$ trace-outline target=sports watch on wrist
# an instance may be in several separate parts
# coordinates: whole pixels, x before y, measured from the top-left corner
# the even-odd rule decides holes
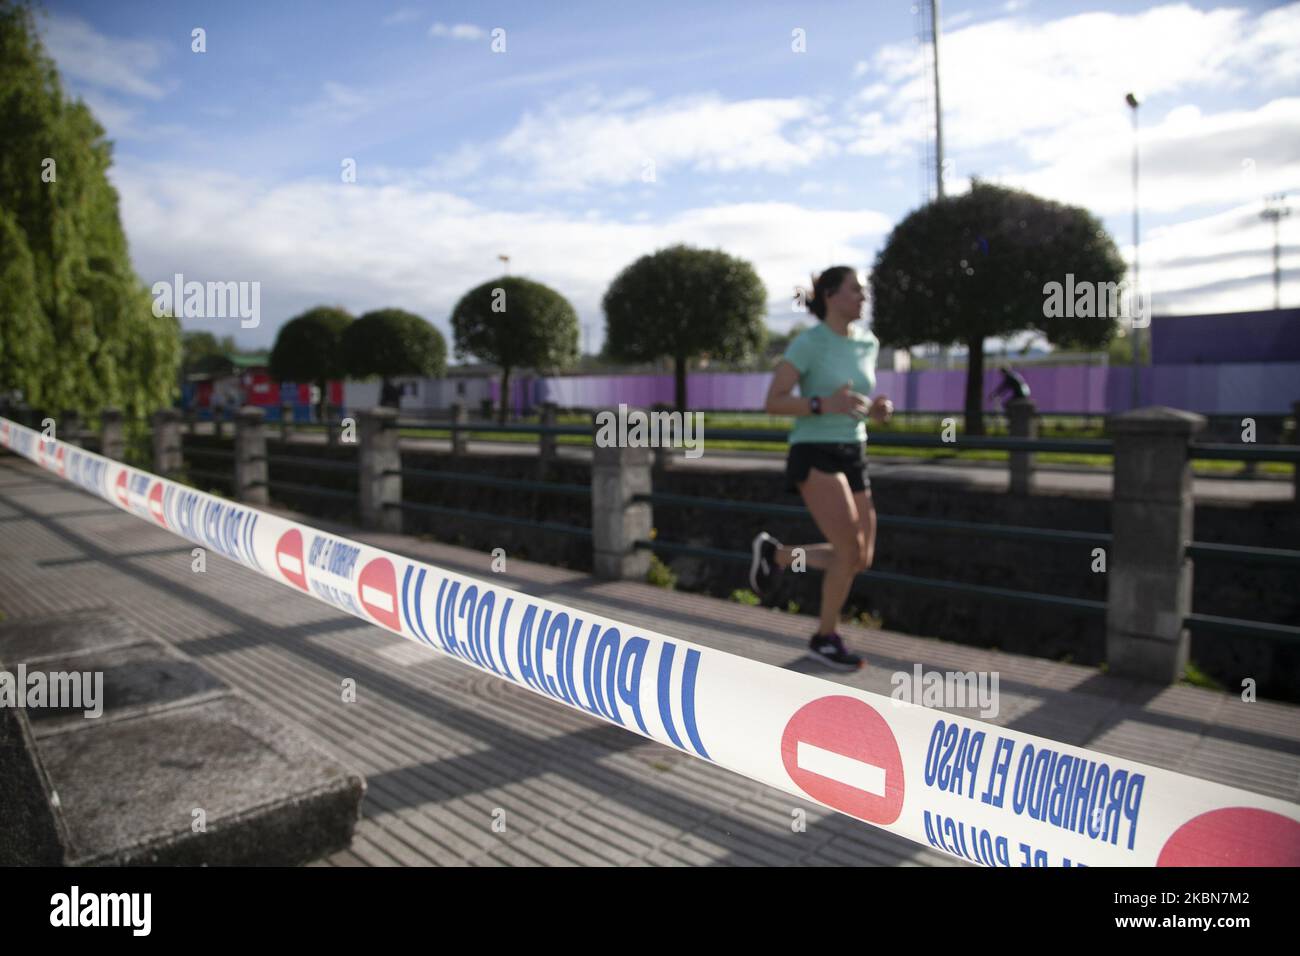
[[[814,415],[820,415],[822,412],[822,403],[820,397],[816,396],[812,396],[810,399],[810,412]]]

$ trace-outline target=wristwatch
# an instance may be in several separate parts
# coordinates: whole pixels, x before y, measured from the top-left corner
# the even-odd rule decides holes
[[[816,396],[812,396],[810,399],[810,410],[812,415],[820,415],[822,412],[822,405],[820,397]]]

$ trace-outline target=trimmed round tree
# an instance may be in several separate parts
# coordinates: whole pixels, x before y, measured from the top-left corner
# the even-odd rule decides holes
[[[348,376],[355,379],[381,378],[384,388],[382,395],[388,392],[390,379],[397,376],[441,376],[445,372],[447,351],[445,339],[433,325],[418,315],[400,309],[390,308],[368,312],[347,326],[341,337],[342,360]]]
[[[762,352],[766,339],[767,292],[751,263],[717,250],[701,250],[679,244],[639,258],[614,279],[602,300],[606,319],[605,355],[617,361],[640,362],[672,358],[675,371],[675,404],[679,411],[686,411],[686,374],[688,361],[706,354],[723,361],[743,362]]]
[[[965,427],[967,435],[983,435],[984,338],[1037,330],[1055,345],[1091,349],[1106,346],[1119,327],[1117,314],[1065,315],[1050,307],[1049,283],[1071,284],[1112,288],[1123,279],[1125,267],[1118,250],[1098,219],[1086,210],[976,180],[968,193],[936,200],[910,214],[896,226],[876,258],[869,281],[873,304],[873,329],[883,344],[905,347],[925,343],[966,346],[969,354],[965,395]]]
[[[509,396],[509,379],[512,371],[522,368],[557,371],[576,362],[579,354],[579,326],[576,312],[566,298],[546,285],[519,277],[504,276],[484,283],[465,294],[454,308],[451,319],[457,356],[462,359],[472,356],[501,367],[501,398],[498,420],[505,422]]]
[[[340,307],[317,306],[288,321],[279,329],[269,360],[270,373],[276,380],[318,384],[320,392],[319,408],[321,420],[325,420],[328,400],[328,381],[342,378],[348,373],[343,363],[340,342],[343,332],[353,321],[352,316]]]

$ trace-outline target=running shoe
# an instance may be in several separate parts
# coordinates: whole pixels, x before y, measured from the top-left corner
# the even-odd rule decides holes
[[[773,592],[783,569],[776,562],[776,552],[781,543],[765,532],[760,532],[752,541],[752,558],[750,574],[750,580],[752,591],[765,601]]]
[[[833,669],[844,671],[856,671],[864,665],[860,656],[847,651],[841,637],[836,633],[828,635],[815,634],[811,639],[807,656],[819,660]]]

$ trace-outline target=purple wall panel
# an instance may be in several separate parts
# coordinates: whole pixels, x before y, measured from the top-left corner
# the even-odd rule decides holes
[[[1141,368],[1139,405],[1161,404],[1207,414],[1244,412],[1289,413],[1293,401],[1300,400],[1300,363],[1273,363],[1220,365],[1166,365]],[[517,380],[512,385],[512,408],[521,409],[548,400],[564,407],[591,408],[625,404],[641,407],[674,402],[673,375],[632,375],[628,376],[574,376]],[[1078,367],[1022,368],[1038,410],[1049,413],[1086,411],[1095,414],[1115,413],[1132,408],[1129,367]],[[959,411],[964,405],[965,371],[930,370],[915,372],[879,371],[876,394],[888,394],[899,411]],[[688,404],[695,409],[761,411],[771,373],[701,373],[688,375]],[[996,367],[986,372],[982,394],[987,395],[1001,378]],[[997,410],[997,402],[985,401],[986,409]]]

